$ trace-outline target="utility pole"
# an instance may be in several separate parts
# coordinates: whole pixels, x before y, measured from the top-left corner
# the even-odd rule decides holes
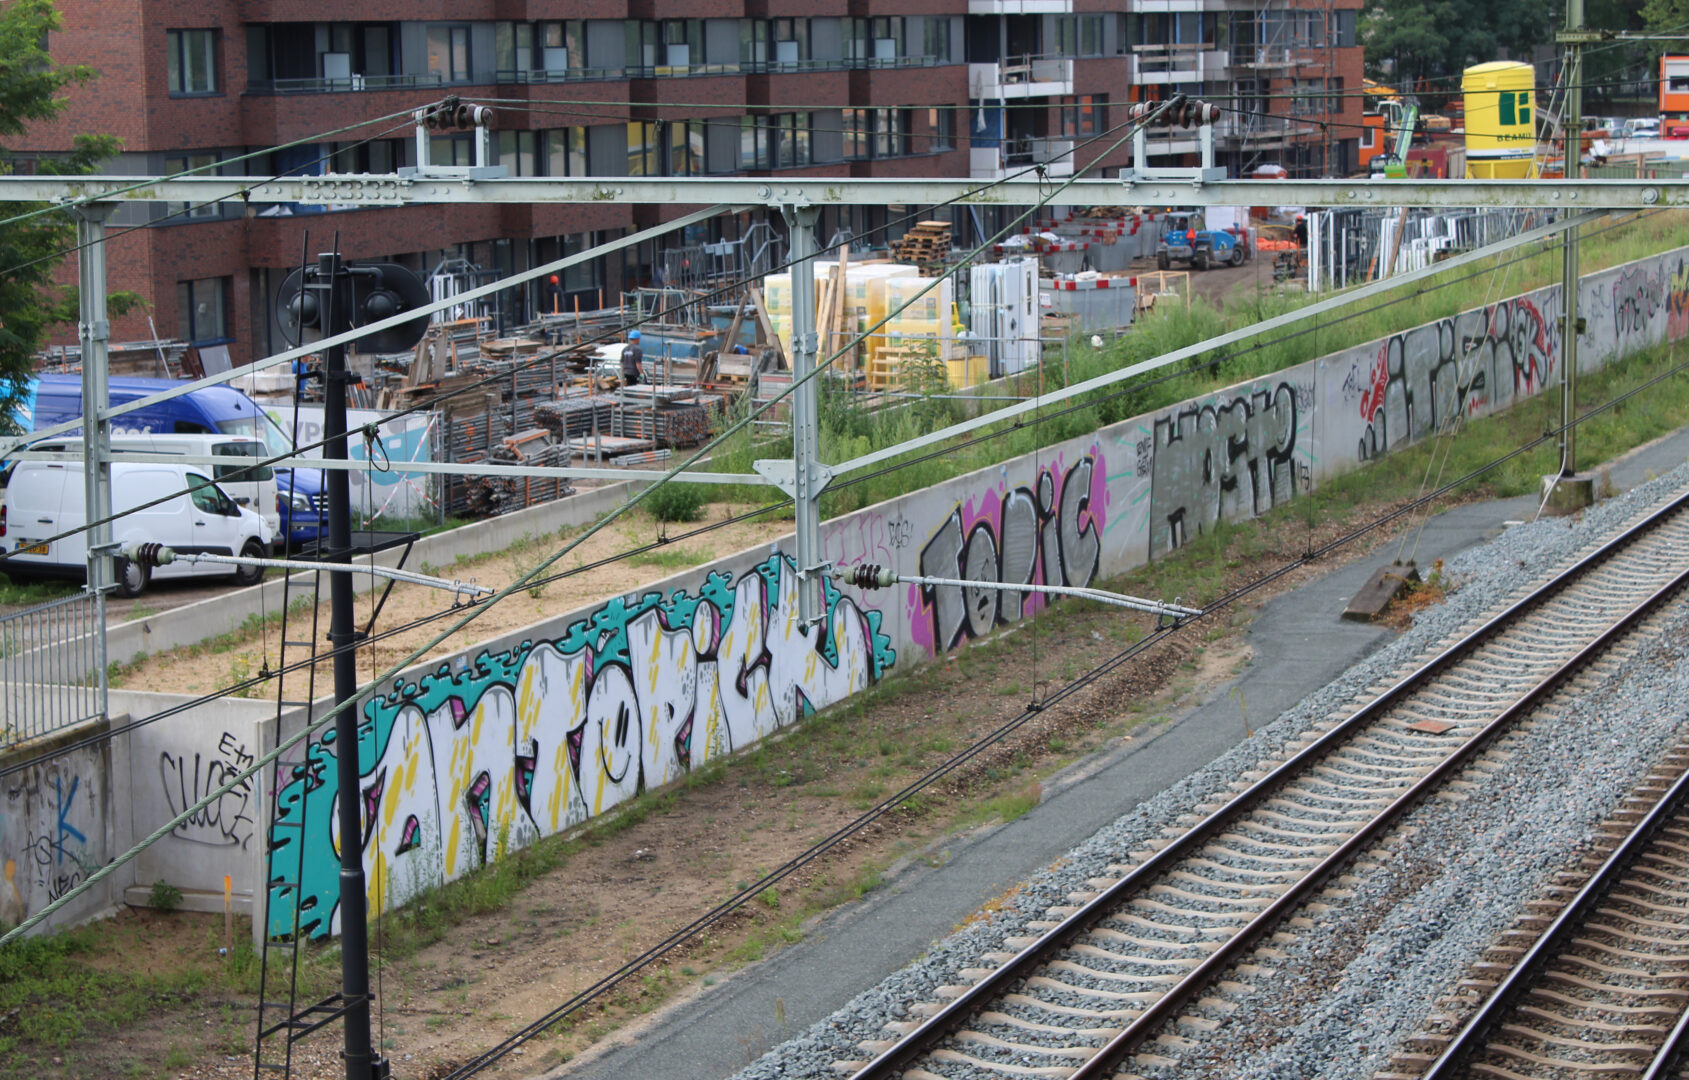
[[[1565,479],[1576,475],[1576,431],[1574,426],[1577,370],[1579,265],[1578,258],[1578,228],[1574,225],[1563,234],[1563,251],[1562,416],[1560,476]],[[1562,70],[1567,90],[1566,108],[1563,120],[1565,175],[1567,179],[1578,179],[1580,170],[1581,146],[1581,64],[1583,44],[1587,33],[1584,29],[1584,0],[1567,0],[1566,30],[1559,36],[1564,49]]]
[[[340,848],[340,911],[345,1080],[374,1080],[388,1076],[388,1062],[372,1049],[369,988],[367,894],[363,863],[363,831],[357,710],[344,706],[358,693],[355,648],[359,635],[355,627],[352,573],[348,571],[331,571],[331,610],[329,640],[334,649],[333,668],[335,705],[341,707],[335,728]],[[350,273],[337,252],[320,254],[315,278],[302,283],[301,297],[314,296],[317,311],[327,334],[336,335],[352,328],[354,309]],[[346,461],[347,373],[345,347],[337,344],[324,351],[324,459]],[[351,548],[349,471],[331,468],[324,471],[328,502],[328,550],[321,553],[323,561],[349,565]]]
[[[788,226],[792,289],[792,328],[790,336],[790,360],[795,387],[791,395],[792,461],[773,459],[753,462],[753,467],[793,499],[795,516],[794,560],[797,567],[800,627],[805,629],[823,620],[825,613],[823,580],[829,568],[822,559],[819,532],[819,498],[833,474],[818,458],[818,388],[815,380],[804,381],[815,369],[818,337],[815,322],[814,258],[817,250],[813,229],[820,212],[818,206],[782,206]]]
[[[111,336],[107,308],[106,220],[114,207],[110,204],[87,204],[72,211],[77,222],[79,326],[82,367],[84,469],[86,520],[102,522],[111,515],[110,421],[103,416],[109,405],[107,344]],[[106,594],[113,584],[111,524],[103,523],[89,527],[86,552],[86,587],[94,598],[94,677],[100,714],[107,712],[107,673],[105,619]]]

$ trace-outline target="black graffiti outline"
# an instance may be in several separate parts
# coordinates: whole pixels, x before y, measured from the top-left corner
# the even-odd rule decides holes
[[[1032,585],[1041,566],[1045,584],[1088,586],[1100,569],[1101,537],[1090,491],[1098,462],[1090,452],[1065,472],[1058,499],[1053,466],[1040,470],[1033,487],[1017,486],[1003,493],[996,521],[983,517],[963,533],[960,504],[955,505],[919,552],[918,561],[923,576]],[[920,586],[920,593],[936,650],[948,651],[966,638],[980,638],[996,626],[1020,619],[1030,597],[1050,594],[1013,592],[984,587]]]

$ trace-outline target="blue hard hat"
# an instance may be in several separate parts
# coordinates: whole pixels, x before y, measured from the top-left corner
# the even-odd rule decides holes
[[[641,334],[639,330],[635,329],[629,332],[628,336],[629,340],[638,340],[641,338]]]

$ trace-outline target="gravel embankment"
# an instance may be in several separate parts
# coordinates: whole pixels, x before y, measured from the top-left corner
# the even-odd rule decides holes
[[[1354,897],[1318,918],[1317,928],[1275,946],[1284,953],[1230,1019],[1210,1048],[1195,1047],[1166,1075],[1338,1080],[1370,1077],[1409,1034],[1553,871],[1566,865],[1588,844],[1591,830],[1678,735],[1689,707],[1689,609],[1679,607],[1662,635],[1582,699],[1554,709],[1529,735],[1509,736],[1497,745],[1515,758],[1463,801],[1434,799],[1414,813],[1378,872],[1363,873]],[[1014,904],[934,945],[924,956],[739,1073],[738,1080],[834,1076],[835,1061],[862,1058],[861,1040],[885,1038],[884,1023],[908,1017],[911,1003],[932,1000],[934,988],[964,981],[959,974],[1056,905],[1202,802],[1222,794],[1242,773],[1281,756],[1285,744],[1508,596],[1689,484],[1689,465],[1588,511],[1583,517],[1515,526],[1493,542],[1449,561],[1444,572],[1456,585],[1445,603],[1421,614],[1412,629],[1224,755],[1105,828],[1018,893]]]

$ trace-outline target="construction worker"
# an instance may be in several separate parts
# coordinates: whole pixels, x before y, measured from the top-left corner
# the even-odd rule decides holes
[[[1308,226],[1304,215],[1298,214],[1295,219],[1293,231],[1298,248],[1306,248],[1308,244]]]
[[[549,276],[542,290],[542,312],[555,315],[561,313],[564,292],[558,275],[553,274]]]
[[[639,329],[632,329],[627,336],[627,341],[620,358],[623,386],[632,386],[641,382],[641,366],[643,359],[643,352],[640,345],[641,335]]]

